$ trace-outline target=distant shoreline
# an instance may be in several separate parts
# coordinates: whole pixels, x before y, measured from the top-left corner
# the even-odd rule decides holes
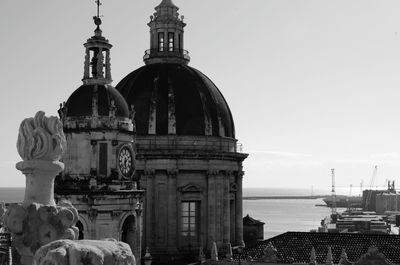
[[[245,196],[244,195],[243,200],[255,200],[274,199],[319,199],[327,197],[329,197],[329,195],[324,195],[306,196],[285,196],[281,196],[278,195],[274,196]]]

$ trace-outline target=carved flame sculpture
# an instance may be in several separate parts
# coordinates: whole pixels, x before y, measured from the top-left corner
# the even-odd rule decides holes
[[[62,128],[62,124],[56,116],[45,117],[44,111],[38,111],[34,118],[28,118],[23,121],[20,126],[17,144],[18,153],[23,160],[42,160],[55,161],[59,160],[66,150],[66,140]]]

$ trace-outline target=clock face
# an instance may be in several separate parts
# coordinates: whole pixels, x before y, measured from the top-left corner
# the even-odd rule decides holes
[[[124,177],[130,177],[131,173],[132,175],[133,163],[133,157],[131,152],[129,148],[127,147],[123,147],[120,151],[118,160],[119,167],[121,172]]]

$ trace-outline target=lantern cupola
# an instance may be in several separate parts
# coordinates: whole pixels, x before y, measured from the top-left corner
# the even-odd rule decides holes
[[[112,81],[111,73],[110,54],[110,50],[112,46],[106,38],[102,36],[102,30],[99,28],[102,23],[98,11],[97,16],[93,17],[96,28],[94,32],[94,36],[88,39],[84,46],[86,50],[84,68],[84,75],[82,80],[85,85],[94,84],[99,84],[103,85],[110,84]]]
[[[177,6],[173,4],[172,0],[164,0],[155,8],[156,12],[150,16],[150,21],[148,25],[150,28],[150,49],[145,51],[145,54],[143,58],[146,64],[163,63],[174,63],[187,64],[190,60],[188,51],[184,50],[184,42],[183,38],[184,34],[184,27],[187,25],[183,22],[184,17],[179,15]]]

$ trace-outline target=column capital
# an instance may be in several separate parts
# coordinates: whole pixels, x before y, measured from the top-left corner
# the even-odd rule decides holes
[[[172,178],[176,178],[179,172],[179,169],[175,168],[173,169],[168,169],[167,172],[167,176],[171,177]]]
[[[215,169],[211,170],[207,170],[206,174],[208,177],[215,176],[219,175],[220,171]]]
[[[146,169],[145,171],[144,169],[144,174],[146,177],[147,178],[151,178],[155,177],[155,170],[153,169]]]
[[[232,176],[234,173],[234,171],[230,170],[226,170],[222,172],[225,174],[224,175],[228,177]]]

